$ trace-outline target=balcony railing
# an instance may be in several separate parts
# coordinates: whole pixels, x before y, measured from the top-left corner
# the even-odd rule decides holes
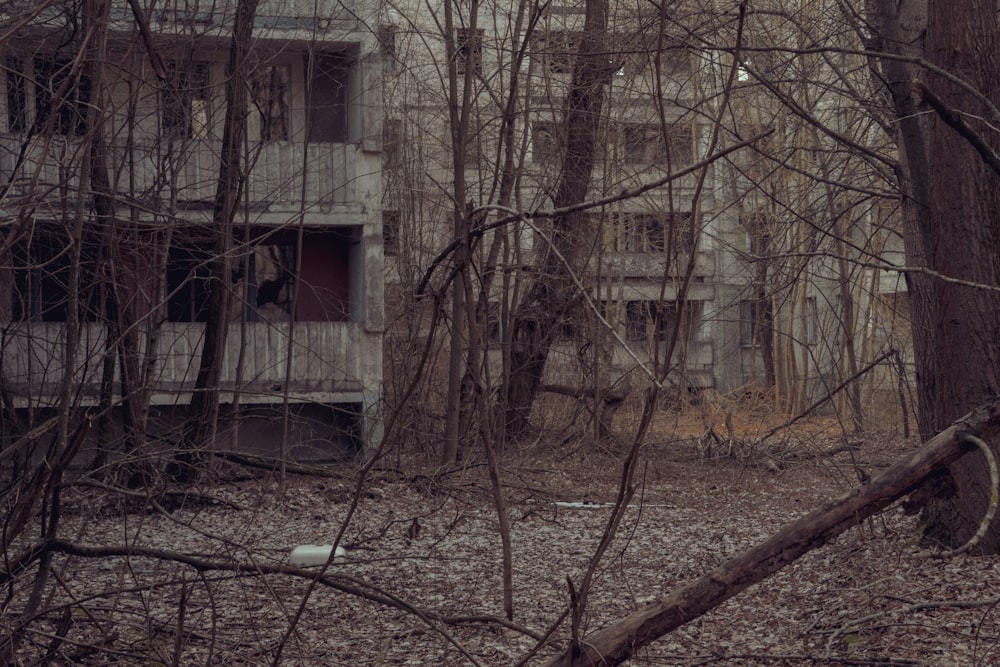
[[[353,144],[280,141],[261,144],[250,156],[245,189],[251,208],[275,210],[296,209],[304,201],[307,206],[329,207],[354,201],[357,197],[355,183],[360,150]],[[112,147],[114,191],[147,208],[163,210],[173,200],[181,210],[197,205],[209,206],[214,199],[219,171],[220,143],[187,141],[182,143],[135,146],[128,152],[121,146]],[[75,197],[83,164],[82,141],[73,137],[35,137],[22,147],[23,136],[0,137],[0,174],[3,184],[12,184],[5,203],[25,201],[41,205],[40,214],[48,207],[57,212]]]
[[[366,351],[362,325],[348,322],[298,322],[294,324],[290,368],[287,363],[289,324],[257,323],[231,323],[220,384],[222,390],[243,392],[245,403],[278,401],[286,389],[294,395],[361,391],[364,360]],[[65,328],[62,323],[27,322],[14,325],[4,332],[0,355],[3,387],[19,407],[48,405],[54,401],[63,375]],[[193,389],[197,374],[206,325],[194,323],[165,323],[161,326],[153,374],[147,383],[159,403],[184,400],[182,394]],[[106,328],[99,324],[84,324],[76,350],[76,368],[73,374],[74,394],[84,404],[92,404],[98,400],[105,352]]]

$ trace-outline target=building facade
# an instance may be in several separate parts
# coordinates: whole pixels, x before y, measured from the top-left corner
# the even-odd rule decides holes
[[[272,452],[282,439],[295,457],[334,457],[379,437],[378,407],[382,372],[381,96],[379,67],[371,65],[376,40],[362,18],[367,8],[339,3],[260,2],[236,60],[233,34],[246,3],[222,2],[203,7],[179,1],[153,4],[114,2],[106,15],[88,15],[91,6],[42,9],[21,21],[3,46],[5,95],[0,96],[0,164],[4,236],[0,299],[3,339],[0,364],[7,437],[15,437],[38,418],[71,406],[103,417],[127,413],[125,422],[144,437],[175,443],[195,392],[218,391],[220,415],[215,446]],[[214,377],[198,379],[207,341],[222,339]],[[235,168],[224,169],[225,155],[239,155]],[[225,312],[219,312],[218,293],[227,292]],[[244,131],[231,131],[233,119],[243,119]]]
[[[555,340],[545,371],[550,385],[632,389],[654,377],[684,393],[710,388],[739,396],[743,391],[776,391],[791,409],[822,396],[877,354],[873,274],[855,260],[881,257],[893,193],[876,165],[844,148],[846,142],[889,154],[863,103],[864,76],[853,93],[827,85],[842,70],[859,71],[846,55],[836,63],[792,53],[786,44],[809,41],[803,30],[826,30],[828,17],[815,23],[784,21],[779,6],[750,15],[739,29],[745,50],[734,64],[738,16],[697,2],[676,4],[663,12],[645,3],[611,2],[605,38],[610,75],[601,108],[585,220],[578,237],[589,258],[577,277],[586,299]],[[497,379],[502,376],[505,327],[518,293],[547,243],[544,211],[551,209],[566,150],[563,121],[585,19],[585,2],[549,3],[537,15],[518,14],[515,6],[454,3],[452,35],[418,7],[396,2],[381,17],[386,59],[386,144],[396,147],[386,170],[385,208],[392,239],[386,283],[404,291],[454,238],[454,184],[460,171],[464,201],[483,208],[484,221],[500,220],[500,212],[519,211],[524,220],[485,233],[474,257],[481,275],[504,274],[490,286],[490,322],[486,327]],[[712,159],[729,147],[766,134],[737,151]],[[793,111],[798,100],[810,100],[807,113]],[[507,236],[495,254],[491,242],[501,233]]]

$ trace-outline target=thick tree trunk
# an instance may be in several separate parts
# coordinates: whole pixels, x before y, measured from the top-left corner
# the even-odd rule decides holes
[[[538,268],[515,311],[510,350],[510,372],[504,391],[506,403],[505,427],[508,437],[516,438],[527,430],[530,412],[542,379],[549,351],[561,323],[579,302],[579,295],[569,274],[584,272],[596,241],[596,231],[585,227],[585,216],[581,211],[556,218],[552,224],[548,243],[542,242],[542,256]],[[565,153],[553,202],[555,208],[567,207],[585,201],[596,158],[597,141],[605,94],[615,70],[608,56],[608,0],[587,0],[584,29],[564,110]]]
[[[1000,285],[1000,190],[996,174],[989,170],[975,150],[938,116],[927,111],[914,92],[914,81],[920,80],[947,105],[962,112],[970,126],[996,147],[995,131],[973,119],[984,118],[996,122],[986,104],[947,77],[898,61],[885,60],[882,65],[898,118],[899,176],[902,195],[907,264],[927,268],[948,277],[991,286]],[[1000,389],[1000,293],[959,284],[914,271],[907,276],[912,311],[921,433],[924,438]],[[930,0],[923,15],[923,3],[876,0],[872,6],[882,31],[883,48],[908,56],[922,56],[997,102],[1000,83],[997,16],[994,5],[968,0],[957,2]],[[946,544],[961,543],[975,532],[991,493],[985,467],[977,455],[957,463],[929,497],[925,512],[928,539]],[[982,544],[983,551],[1000,551],[1000,534],[994,527]]]
[[[227,337],[232,296],[232,260],[230,251],[233,244],[233,222],[243,185],[241,162],[248,104],[247,57],[250,50],[257,0],[242,0],[238,3],[230,46],[228,75],[225,88],[226,107],[221,159],[213,215],[215,245],[210,265],[212,282],[202,353],[194,391],[190,403],[182,451],[176,456],[176,466],[171,469],[172,476],[182,481],[189,481],[197,475],[196,463],[200,460],[202,450],[214,440],[218,416],[219,384]]]
[[[964,455],[976,448],[967,437],[994,438],[1000,433],[1000,401],[976,409],[874,478],[868,485],[854,490],[789,524],[771,538],[733,558],[701,577],[616,623],[586,637],[579,643],[579,652],[567,651],[551,661],[548,667],[589,667],[618,665],[632,657],[636,651],[684,624],[700,616],[754,584],[763,580],[805,554],[880,511],[913,489],[934,472],[954,462],[969,459]]]

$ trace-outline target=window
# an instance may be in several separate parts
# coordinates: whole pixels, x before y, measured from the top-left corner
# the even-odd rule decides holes
[[[581,33],[564,31],[551,31],[544,33],[538,34],[533,37],[531,47],[536,60],[550,73],[572,73],[574,63],[579,50],[579,46],[582,38]]]
[[[756,340],[758,321],[758,303],[750,300],[744,300],[739,303],[740,336],[739,341],[741,346],[746,347],[750,347],[760,342]]]
[[[362,227],[346,227],[348,228],[316,229],[306,230],[302,248],[300,280],[295,316],[296,321],[360,321],[363,315],[363,281],[361,275],[363,264]]]
[[[66,322],[68,313],[68,292],[72,255],[69,244],[61,237],[33,238],[30,243],[21,243],[14,246],[12,256],[14,266],[11,297],[12,318],[16,321]],[[96,276],[96,248],[87,245],[80,254],[79,303],[83,321],[96,321],[102,312],[102,286]]]
[[[646,301],[629,301],[626,305],[626,340],[631,341],[646,341],[646,334],[647,321],[649,318],[649,314]]]
[[[402,163],[401,155],[402,141],[402,121],[397,118],[387,118],[383,120],[382,133],[382,155],[383,167],[388,168],[399,167]]]
[[[385,24],[379,25],[377,36],[379,41],[382,59],[383,59],[383,69],[384,73],[391,73],[396,70],[397,58],[397,47],[396,40],[397,30],[396,26]]]
[[[532,161],[541,163],[546,162],[550,163],[559,161],[562,157],[563,151],[563,142],[561,132],[561,126],[552,122],[540,121],[532,124]]]
[[[626,339],[630,341],[650,341],[663,342],[668,341],[676,325],[676,309],[673,302],[665,302],[661,304],[656,301],[630,301],[626,303]]]
[[[686,166],[693,162],[693,150],[691,128],[689,123],[679,121],[666,127],[666,142],[664,138],[664,131],[658,123],[624,123],[619,126],[617,134],[612,133],[611,141],[618,142],[619,159],[628,164],[647,164],[670,165],[674,167]]]
[[[619,50],[615,50],[612,55],[613,62],[617,64],[616,76],[625,77],[634,77],[641,73],[649,63],[650,53],[645,49],[635,44],[631,35],[616,35],[615,44],[619,45]]]
[[[167,319],[171,322],[205,322],[208,318],[211,299],[211,281],[209,263],[212,255],[209,250],[193,246],[174,246],[169,249],[168,264],[166,273],[167,295]]]
[[[653,253],[666,251],[669,246],[671,250],[689,252],[691,248],[690,225],[690,213],[638,213],[626,212],[612,214],[610,221],[610,235],[606,235],[605,250],[612,252]]]
[[[662,132],[656,124],[643,124],[627,123],[622,126],[622,135],[624,158],[625,162],[633,164],[658,163],[665,161],[665,152]]]
[[[284,141],[290,139],[290,67],[286,65],[261,65],[251,77],[251,93],[252,107],[259,129],[259,140],[263,142]]]
[[[311,81],[308,138],[309,142],[343,143],[348,141],[349,128],[348,123],[348,93],[352,64],[347,54],[342,52],[319,53],[314,59]],[[285,92],[286,99],[284,107],[287,116],[287,98],[288,92],[286,79]]]
[[[24,74],[25,62],[15,58],[7,58],[6,63],[7,122],[8,133],[25,133],[28,129],[28,107],[27,88]]]
[[[86,132],[87,106],[89,100],[90,86],[89,80],[78,70],[74,70],[74,61],[67,59],[57,59],[35,58],[34,62],[35,104],[35,126],[43,130],[51,120],[53,133],[60,135],[82,135]]]
[[[203,61],[184,63],[173,62],[168,64],[169,81],[161,93],[162,131],[165,136],[173,138],[206,139],[209,133],[209,70],[208,63]]]
[[[637,31],[614,34],[612,38],[612,60],[619,65],[618,75],[634,77],[644,73],[652,73],[654,68],[654,60],[658,59],[660,73],[665,76],[679,78],[689,76],[693,70],[691,55],[686,43],[686,38],[660,34],[659,25],[649,25]]]
[[[667,127],[669,155],[669,164],[675,167],[690,165],[694,162],[693,128],[690,123],[679,121]]]
[[[654,214],[629,213],[620,215],[621,232],[623,236],[623,250],[627,252],[662,252],[665,248],[665,240],[663,219]]]
[[[805,298],[805,343],[808,345],[816,345],[819,341],[819,320],[817,299],[814,295]]]
[[[464,74],[471,65],[475,74],[482,74],[482,46],[484,33],[482,29],[458,28],[456,36],[456,59],[457,73]]]
[[[383,252],[385,256],[389,257],[398,255],[399,245],[399,229],[401,218],[401,212],[398,210],[382,210],[382,217],[383,241]]]
[[[242,257],[241,265],[235,266],[230,277],[234,286],[246,284],[246,304],[236,304],[231,317],[273,323],[286,322],[293,318],[297,321],[359,321],[362,314],[363,283],[359,275],[363,264],[360,227],[305,229],[300,258],[296,254],[297,231],[256,228],[253,244]],[[166,273],[167,297],[167,319],[172,322],[206,322],[210,314],[212,277],[211,268],[212,252],[207,244],[202,246],[190,242],[170,248]]]
[[[497,343],[502,341],[503,332],[501,324],[501,304],[497,301],[489,301],[485,329],[485,337],[488,342]]]
[[[252,322],[282,323],[294,319],[300,322],[360,321],[363,313],[363,281],[359,279],[363,262],[360,226],[326,229],[305,229],[300,257],[296,251],[298,236],[297,231],[256,228],[253,233],[254,239],[230,277],[234,286],[246,284],[245,303],[237,303],[228,318],[244,318]],[[210,313],[212,277],[210,271],[212,253],[209,247],[189,243],[171,248],[166,274],[168,293],[168,320],[175,322],[206,322]]]
[[[249,321],[262,321],[277,322],[289,320],[292,308],[295,264],[295,247],[289,238],[287,243],[264,243],[254,246],[247,259],[248,275],[247,285],[248,317]]]
[[[12,133],[43,132],[51,121],[51,133],[58,135],[83,135],[86,130],[88,106],[91,86],[89,80],[70,59],[55,59],[40,57],[27,61],[14,57],[8,57],[5,62],[6,72],[7,130]]]
[[[296,256],[297,231],[259,228],[255,231],[257,241],[252,253],[253,265],[247,279],[253,285],[248,291],[248,317],[271,322],[284,322],[292,317],[299,322],[313,322],[360,321],[363,313],[363,284],[361,272],[363,266],[362,227],[337,227],[325,229],[308,228],[303,231],[301,256]],[[292,304],[293,287],[296,291],[296,303]]]

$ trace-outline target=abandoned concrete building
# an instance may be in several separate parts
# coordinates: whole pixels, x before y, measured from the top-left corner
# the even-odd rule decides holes
[[[608,22],[607,58],[614,68],[607,83],[588,195],[587,223],[579,238],[590,258],[578,277],[587,302],[558,338],[546,366],[546,381],[563,385],[636,387],[663,370],[670,386],[693,391],[775,390],[803,405],[826,392],[897,341],[898,329],[886,324],[883,293],[900,294],[898,275],[852,263],[854,256],[875,257],[900,244],[892,231],[892,195],[879,199],[877,177],[830,139],[835,132],[882,151],[870,126],[858,122],[857,104],[817,87],[812,125],[784,112],[769,92],[791,80],[803,88],[823,77],[823,63],[781,51],[782,28],[763,11],[746,20],[745,41],[755,49],[734,65],[731,33],[684,22],[704,14],[704,6],[671,5],[669,18],[647,3],[612,2]],[[460,163],[465,201],[481,208],[484,221],[495,221],[512,210],[523,212],[523,222],[508,225],[495,270],[504,276],[491,291],[488,340],[500,378],[504,332],[519,289],[545,239],[545,218],[532,216],[551,207],[566,148],[562,121],[585,20],[585,2],[548,3],[537,17],[516,24],[517,13],[481,9],[475,17],[456,8],[450,39],[417,3],[396,2],[380,18],[385,73],[385,180],[386,284],[391,308],[453,239],[451,188]],[[476,260],[483,271],[496,230],[484,235]],[[822,175],[854,184],[831,197]],[[739,150],[713,160],[713,155],[756,136]],[[668,339],[676,335],[672,360],[662,359]],[[451,115],[465,122],[461,145]],[[456,81],[449,93],[449,47]],[[830,134],[814,131],[815,124],[832,129]]]
[[[335,457],[379,435],[383,318],[380,148],[381,128],[380,68],[367,57],[378,47],[362,16],[370,12],[363,1],[304,3],[262,0],[252,21],[252,35],[234,48],[240,2],[199,4],[175,1],[150,3],[113,2],[107,16],[88,16],[86,7],[26,3],[2,55],[4,95],[0,95],[0,163],[3,227],[0,285],[2,428],[7,439],[19,437],[70,404],[104,418],[115,414],[151,438],[174,442],[196,392],[219,390],[218,447],[270,452],[285,438],[298,458]],[[225,341],[214,362],[216,379],[199,380],[206,339]],[[225,155],[239,155],[235,169],[222,169]],[[217,312],[216,291],[228,294],[224,312]],[[227,130],[235,119],[245,120],[245,130]]]

